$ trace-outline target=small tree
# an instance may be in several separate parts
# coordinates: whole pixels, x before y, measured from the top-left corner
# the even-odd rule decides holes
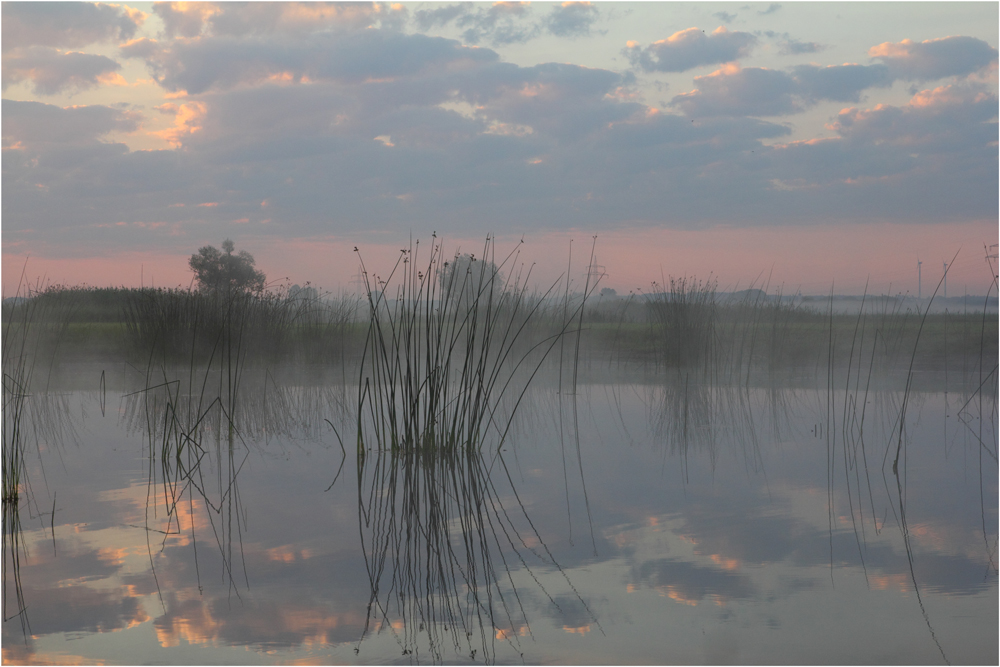
[[[189,266],[195,274],[199,289],[203,291],[231,294],[238,292],[260,292],[264,289],[266,278],[264,273],[255,269],[255,261],[252,255],[244,250],[234,255],[234,242],[227,238],[222,244],[222,251],[213,246],[202,247],[189,259]]]
[[[481,297],[485,300],[490,298],[489,294],[491,290],[495,293],[494,299],[503,288],[503,276],[494,262],[478,259],[469,254],[456,254],[452,260],[444,264],[438,276],[443,297],[454,299],[460,299],[466,304],[471,304],[475,302]]]

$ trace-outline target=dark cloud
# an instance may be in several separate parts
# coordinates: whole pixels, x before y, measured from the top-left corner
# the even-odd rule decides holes
[[[696,90],[673,97],[672,103],[689,116],[709,116],[720,115],[743,116],[773,116],[794,113],[802,110],[802,106],[795,96],[799,89],[795,81],[788,73],[764,68],[745,68],[731,67],[703,76],[695,77]]]
[[[998,51],[983,41],[972,37],[962,36],[951,36],[943,38],[928,40],[919,43],[908,40],[896,43],[886,42],[870,49],[869,56],[882,61],[888,66],[894,78],[922,81],[928,81],[951,76],[965,76],[981,69],[997,61]]]
[[[57,633],[100,633],[124,629],[149,620],[139,598],[129,597],[125,590],[101,590],[79,585],[56,588],[25,591],[25,598],[30,601],[32,633],[39,636]]]
[[[777,3],[772,3],[764,10],[759,10],[757,13],[760,15],[767,15],[772,14],[776,12],[781,9],[781,5]]]
[[[565,138],[574,137],[605,127],[611,122],[624,120],[640,109],[639,104],[614,100],[605,97],[629,81],[623,76],[613,72],[557,63],[548,63],[528,68],[519,68],[505,73],[512,78],[497,81],[497,87],[480,94],[470,100],[483,106],[486,114],[503,122],[521,124],[545,131],[547,135]]]
[[[455,41],[421,35],[405,35],[379,30],[364,30],[343,35],[317,34],[301,40],[263,40],[256,38],[241,39],[228,37],[208,38],[162,45],[151,40],[144,40],[122,47],[124,57],[142,57],[161,85],[170,91],[184,90],[194,95],[212,89],[226,89],[244,83],[259,83],[275,76],[287,76],[296,81],[304,79],[361,82],[366,80],[411,76],[424,69],[462,61],[480,62],[498,60],[497,54],[489,50],[464,47]]]
[[[853,108],[842,111],[832,126],[843,138],[854,143],[881,143],[916,149],[933,146],[942,151],[948,151],[981,146],[985,142],[996,141],[996,120],[997,94],[981,86],[967,85],[953,85],[919,92],[908,105],[901,107],[882,105],[874,109],[862,110]]]
[[[754,33],[765,36],[774,41],[779,47],[779,55],[797,55],[820,52],[826,48],[824,45],[814,42],[805,42],[792,38],[789,33],[780,33],[770,30]]]
[[[834,101],[857,102],[863,90],[874,87],[889,87],[892,81],[888,68],[882,65],[869,66],[854,64],[843,65],[822,67],[814,65],[803,65],[792,68],[792,74],[799,88],[799,94],[808,101],[829,100]]]
[[[653,588],[681,601],[697,602],[710,596],[720,601],[749,598],[755,595],[756,591],[748,576],[719,569],[699,566],[691,562],[666,559],[658,559],[645,562],[633,567],[630,578],[630,583]]]
[[[142,117],[135,113],[98,105],[63,108],[53,105],[29,101],[17,101],[4,99],[2,103],[3,118],[2,133],[4,147],[20,143],[25,145],[44,144],[88,144],[113,131],[131,132],[137,129]]]
[[[752,34],[743,32],[730,32],[722,26],[709,35],[697,28],[691,28],[675,33],[666,39],[658,41],[644,48],[630,42],[625,52],[631,63],[647,71],[682,72],[699,66],[730,62],[749,55],[758,40]]]
[[[804,42],[793,39],[788,39],[781,43],[781,48],[779,52],[782,55],[798,55],[812,53],[818,53],[827,47],[815,42]]]
[[[592,26],[600,16],[597,7],[588,2],[565,2],[555,7],[544,21],[545,29],[551,34],[561,37],[575,37],[589,34]]]
[[[30,46],[44,46],[60,48],[80,48],[93,43],[130,39],[145,19],[145,14],[119,5],[99,3],[67,2],[15,2],[2,4],[2,43],[4,52]]]
[[[737,15],[733,14],[724,11],[720,11],[713,14],[714,17],[717,18],[724,23],[730,23],[736,19]]]
[[[893,83],[888,69],[885,65],[870,65],[845,64],[825,67],[814,65],[797,66],[788,71],[754,68],[727,67],[708,75],[695,78],[696,90],[673,97],[672,103],[690,116],[728,115],[733,116],[781,115],[800,112],[822,100],[849,102],[858,102],[862,91],[874,87],[887,87]]]
[[[26,80],[31,81],[35,94],[52,95],[69,90],[83,90],[101,85],[103,78],[116,72],[121,69],[120,63],[104,56],[77,52],[62,53],[52,48],[35,46],[5,54],[2,63],[3,90],[10,85]]]

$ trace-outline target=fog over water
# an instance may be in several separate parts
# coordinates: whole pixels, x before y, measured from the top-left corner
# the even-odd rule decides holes
[[[2,142],[3,664],[994,664],[998,663],[998,446],[998,21],[997,3],[2,3]]]

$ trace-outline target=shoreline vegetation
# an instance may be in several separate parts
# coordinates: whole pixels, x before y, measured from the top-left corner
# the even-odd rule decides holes
[[[919,371],[971,363],[973,358],[995,359],[998,342],[997,298],[993,296],[937,297],[920,328],[927,305],[907,296],[821,297],[790,297],[757,289],[728,293],[716,292],[713,284],[682,277],[648,293],[625,296],[571,293],[560,287],[543,294],[529,294],[521,283],[517,297],[531,302],[530,330],[521,333],[525,342],[542,334],[563,336],[568,358],[579,335],[581,356],[591,364],[652,366],[656,372],[697,367],[717,380],[759,369],[807,371],[825,363],[832,344],[834,365],[847,361],[853,343],[879,338],[880,353],[890,356],[912,349],[921,330],[913,362]],[[366,296],[353,294],[302,296],[283,290],[225,296],[192,290],[159,288],[106,288],[54,286],[3,300],[2,321],[6,339],[22,341],[15,356],[35,358],[33,385],[48,378],[60,363],[80,360],[178,364],[206,362],[224,338],[238,337],[241,357],[251,366],[279,364],[342,365],[361,362],[374,310]],[[372,286],[370,292],[384,314],[406,305],[406,299],[391,298]],[[443,299],[422,297],[423,307],[436,312]],[[496,300],[515,297],[500,289],[492,296]],[[12,351],[5,346],[5,373]]]

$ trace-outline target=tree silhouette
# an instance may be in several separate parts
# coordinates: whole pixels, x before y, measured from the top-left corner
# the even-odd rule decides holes
[[[252,255],[246,251],[234,252],[235,247],[232,240],[226,239],[222,244],[222,251],[213,246],[204,246],[190,257],[189,266],[194,272],[200,290],[228,294],[240,292],[263,292],[266,280],[265,274],[255,268],[255,261]]]
[[[482,298],[484,302],[490,298],[489,293],[493,290],[495,299],[503,288],[503,276],[498,267],[491,261],[485,261],[469,254],[457,254],[450,262],[446,262],[438,274],[438,278],[443,296],[452,299],[459,299],[468,306]]]

